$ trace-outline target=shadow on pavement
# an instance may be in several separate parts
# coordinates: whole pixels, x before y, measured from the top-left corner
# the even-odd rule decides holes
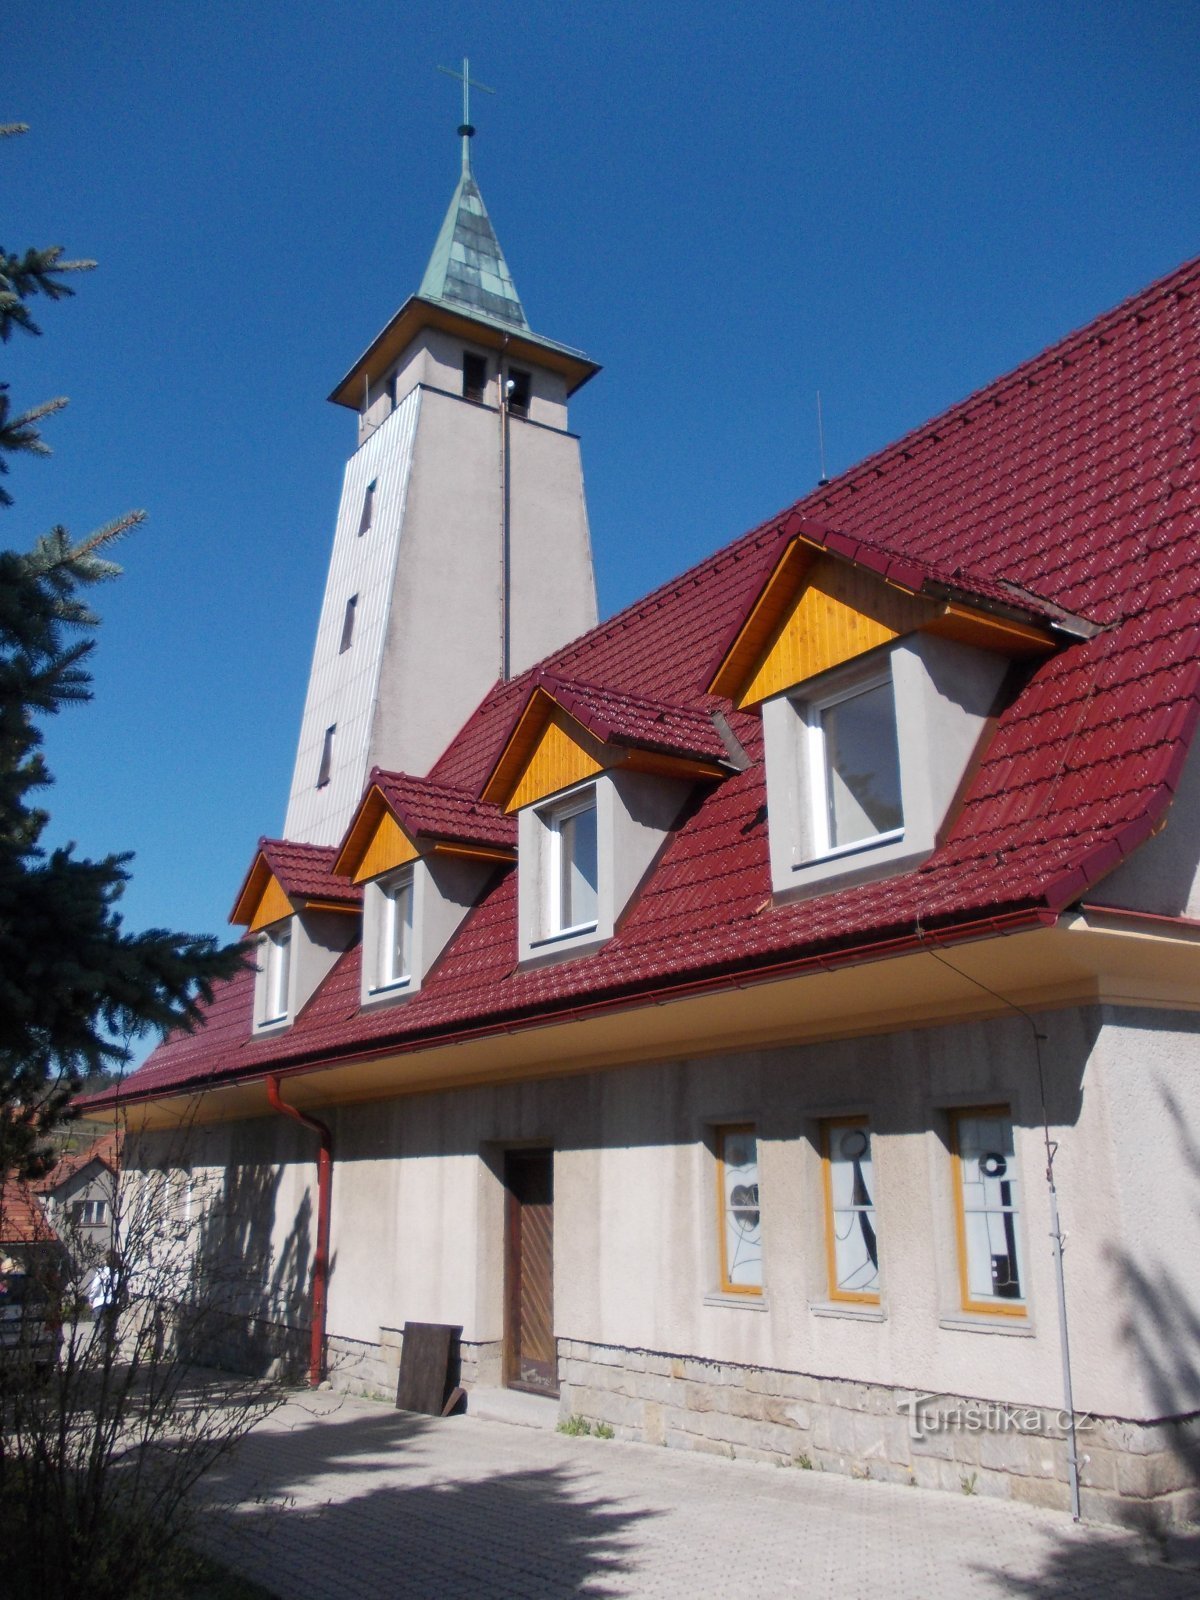
[[[470,1464],[453,1478],[430,1484],[420,1437],[431,1429],[456,1426],[394,1411],[373,1416],[314,1413],[293,1427],[256,1433],[206,1481],[206,1547],[221,1560],[288,1600],[345,1600],[376,1596],[484,1600],[541,1595],[601,1597],[615,1593],[604,1576],[628,1578],[632,1552],[625,1535],[656,1512],[623,1508],[615,1499],[587,1493],[587,1473],[559,1465],[472,1477]]]

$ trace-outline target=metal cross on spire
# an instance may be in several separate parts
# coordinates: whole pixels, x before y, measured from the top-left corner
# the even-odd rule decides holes
[[[469,104],[469,92],[472,87],[486,93],[495,94],[495,89],[469,78],[469,61],[464,56],[461,73],[439,65],[438,70],[462,83],[462,122],[457,131],[462,140],[462,164],[464,173],[470,172],[469,142],[476,130],[470,123]]]

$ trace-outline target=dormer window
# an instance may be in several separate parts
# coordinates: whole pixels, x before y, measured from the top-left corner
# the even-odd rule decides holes
[[[592,951],[610,939],[698,780],[720,779],[728,769],[728,751],[706,710],[663,702],[543,674],[518,713],[481,797],[518,818],[518,954],[524,963],[551,961]]]
[[[596,929],[598,905],[598,850],[596,792],[593,786],[569,802],[548,809],[541,815],[549,833],[549,852],[547,933],[551,937],[585,933]]]
[[[363,907],[360,1005],[369,1007],[400,1003],[417,992],[497,867],[513,861],[516,828],[497,808],[480,803],[473,791],[377,769],[333,864],[334,877],[362,884]]]
[[[709,693],[727,695],[742,711],[761,705],[772,888],[787,899],[909,870],[933,853],[989,719],[1002,709],[1013,662],[1041,659],[1055,648],[1055,634],[1043,617],[966,588],[957,570],[945,574],[808,522],[800,522],[710,680]],[[1086,636],[1087,624],[1074,623],[1077,636]]]
[[[263,838],[237,898],[229,920],[246,926],[256,940],[257,971],[254,990],[253,1031],[276,1030],[292,1022],[357,933],[362,892],[330,875],[334,848]]]
[[[377,884],[378,901],[376,911],[378,921],[376,982],[373,987],[376,991],[388,990],[409,983],[412,973],[413,902],[414,889],[412,871],[407,871]]]
[[[286,1020],[289,1014],[292,937],[292,927],[290,919],[264,931],[259,940],[259,1026],[263,1027]]]
[[[885,671],[825,697],[801,704],[809,729],[809,770],[812,787],[813,855],[832,855],[899,838],[903,827],[900,762],[897,735],[895,701],[890,671]]]

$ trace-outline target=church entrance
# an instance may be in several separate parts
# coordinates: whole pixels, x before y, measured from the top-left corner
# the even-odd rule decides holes
[[[553,1152],[549,1150],[511,1150],[505,1153],[506,1214],[505,1233],[505,1277],[506,1299],[505,1378],[508,1387],[554,1396],[558,1394],[556,1349],[553,1320]]]

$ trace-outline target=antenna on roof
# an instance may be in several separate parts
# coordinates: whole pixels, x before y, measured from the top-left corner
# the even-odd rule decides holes
[[[826,486],[829,481],[826,470],[821,393],[817,390],[816,399],[820,476],[817,483],[819,487]]]

